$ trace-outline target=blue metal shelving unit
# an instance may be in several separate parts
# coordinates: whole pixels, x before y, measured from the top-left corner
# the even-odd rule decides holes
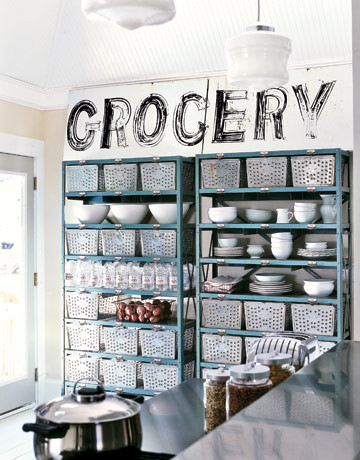
[[[352,275],[350,222],[351,218],[350,173],[350,153],[339,149],[321,149],[315,150],[278,151],[218,154],[204,154],[196,156],[196,281],[197,325],[196,333],[197,339],[197,376],[201,377],[201,369],[217,367],[219,364],[203,362],[201,356],[201,333],[217,333],[249,337],[261,336],[262,332],[242,330],[204,328],[201,323],[202,309],[202,299],[229,299],[233,300],[278,301],[289,303],[309,303],[330,304],[336,306],[336,334],[332,336],[318,336],[319,340],[335,342],[351,337],[351,293],[350,286]],[[261,157],[292,157],[307,155],[334,155],[336,164],[335,177],[335,185],[327,187],[279,187],[202,189],[201,170],[201,161],[209,159],[241,159]],[[221,266],[237,266],[247,271],[244,276],[248,277],[263,267],[285,268],[292,271],[302,269],[307,271],[310,276],[319,277],[312,269],[336,269],[337,292],[333,295],[323,298],[311,298],[302,292],[278,296],[255,295],[249,292],[240,291],[232,294],[201,293],[201,282],[211,274],[215,275]],[[328,260],[311,260],[292,258],[287,260],[236,258],[219,258],[211,256],[211,247],[202,250],[202,235],[204,231],[212,233],[210,247],[215,240],[217,233],[227,231],[241,235],[259,234],[270,243],[270,233],[278,231],[292,231],[296,237],[306,234],[329,234],[336,235],[336,258]],[[311,224],[253,224],[242,221],[238,224],[221,224],[201,223],[202,204],[205,197],[212,199],[212,207],[230,200],[238,202],[272,200],[320,200],[319,193],[330,193],[336,195],[337,211],[336,224],[325,224],[318,222]],[[344,252],[344,238],[347,238],[347,253]]]
[[[191,302],[195,305],[194,291],[192,279],[190,279],[190,288],[187,292],[182,289],[183,283],[183,264],[188,263],[195,263],[194,256],[185,257],[183,253],[183,231],[187,229],[195,229],[195,224],[183,224],[183,203],[196,200],[194,190],[184,190],[183,183],[183,168],[184,162],[194,164],[194,158],[177,156],[164,157],[130,158],[124,158],[120,160],[99,160],[71,161],[63,162],[62,171],[63,182],[62,189],[62,203],[63,207],[62,224],[62,252],[63,256],[62,269],[64,274],[66,260],[124,261],[153,262],[177,262],[178,288],[176,292],[164,292],[135,290],[128,290],[89,288],[83,289],[72,287],[65,287],[63,275],[63,293],[76,291],[95,292],[107,294],[121,294],[139,296],[143,298],[150,298],[159,296],[177,299],[177,319],[170,319],[166,324],[160,324],[161,330],[173,330],[178,334],[176,359],[161,359],[127,355],[122,355],[121,359],[150,363],[175,365],[179,368],[178,377],[178,383],[184,381],[184,365],[195,360],[195,352],[185,353],[183,339],[185,328],[195,328],[195,320],[186,319],[187,311]],[[67,255],[65,247],[65,229],[139,229],[176,230],[177,240],[177,257],[139,257],[95,256]],[[73,165],[107,165],[120,163],[125,164],[159,162],[176,162],[176,190],[170,190],[107,192],[66,192],[66,166]],[[87,204],[94,203],[157,203],[168,202],[177,203],[177,223],[171,225],[149,224],[127,225],[115,224],[91,224],[81,225],[65,223],[65,208],[67,200],[80,200]],[[117,327],[135,327],[143,329],[150,329],[155,328],[153,324],[126,322],[119,323],[115,318],[107,318],[96,320],[87,320],[71,319],[66,317],[65,302],[64,307],[63,323],[64,341],[65,345],[65,324],[76,323],[96,324],[100,326]],[[152,390],[121,388],[125,392],[150,396],[157,392]],[[88,356],[96,356],[100,358],[114,358],[118,356],[106,353],[83,351]],[[63,390],[75,384],[63,379]],[[80,353],[78,350],[72,350],[64,348],[64,354]],[[120,389],[106,386],[106,391],[117,391]]]

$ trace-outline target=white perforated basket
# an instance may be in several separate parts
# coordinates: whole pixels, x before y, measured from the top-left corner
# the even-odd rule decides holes
[[[99,295],[96,293],[86,293],[70,292],[66,292],[65,297],[66,310],[67,312],[67,317],[72,318],[84,319],[97,320],[99,315]]]
[[[96,325],[82,324],[67,324],[66,328],[68,340],[68,345],[69,349],[89,351],[97,352],[100,351],[100,326]]]
[[[71,355],[66,355],[65,360],[65,380],[75,382],[81,378],[85,378],[92,379],[92,378],[99,379],[99,358],[82,355],[73,354]]]
[[[335,179],[335,155],[315,155],[313,156],[297,156],[291,157],[292,175],[294,187],[301,186],[333,186]]]
[[[285,325],[286,307],[285,303],[263,302],[254,302],[244,302],[246,329],[251,330],[273,332],[285,330]]]
[[[303,332],[318,335],[322,335],[333,336],[335,327],[335,314],[336,308],[332,305],[320,305],[298,304],[291,304],[293,328],[294,332]]]
[[[177,332],[173,331],[142,330],[140,333],[140,340],[142,355],[148,357],[153,357],[167,359],[175,359],[177,347]],[[194,333],[194,328],[187,328],[184,332],[183,340],[184,346],[184,352],[191,352],[193,347]]]
[[[241,301],[223,300],[202,300],[203,308],[203,326],[210,328],[226,328],[241,329],[242,304]]]
[[[137,386],[137,362],[131,360],[123,361],[119,361],[115,359],[102,359],[103,371],[103,377],[105,386],[109,386],[114,387],[119,389],[126,388],[130,388],[135,389]]]
[[[240,364],[242,359],[242,341],[241,337],[228,335],[206,334],[202,334],[202,360],[205,362],[219,363],[234,364]]]
[[[99,300],[99,313],[102,315],[110,315],[108,316],[116,315],[117,309],[117,302],[119,301],[120,297],[121,296],[113,296],[100,295]]]
[[[84,230],[71,229],[67,229],[66,232],[67,247],[69,255],[98,255],[98,231],[96,230],[82,229]]]
[[[99,173],[98,165],[70,165],[66,167],[66,178],[67,192],[90,191],[98,191]]]
[[[103,327],[103,335],[106,353],[112,353],[122,355],[138,355],[138,333],[137,329],[131,328]]]
[[[173,365],[153,364],[147,363],[143,363],[142,366],[143,384],[145,390],[164,391],[169,389],[178,384],[178,374],[179,370],[177,366]],[[184,380],[188,380],[194,376],[195,363],[192,361],[184,364]]]
[[[335,342],[323,341],[319,341],[319,344],[320,354],[322,354],[326,352],[332,348],[336,346],[337,343]]]
[[[137,183],[138,171],[137,164],[117,164],[115,165],[104,165],[105,189],[108,191],[135,191],[137,188]]]
[[[103,256],[124,256],[135,257],[135,230],[102,230],[101,233],[103,249]]]

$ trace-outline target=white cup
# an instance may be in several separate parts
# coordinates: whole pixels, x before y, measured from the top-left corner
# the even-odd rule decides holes
[[[277,212],[277,223],[289,223],[293,216],[293,213],[291,212],[286,208],[280,208],[276,210]]]

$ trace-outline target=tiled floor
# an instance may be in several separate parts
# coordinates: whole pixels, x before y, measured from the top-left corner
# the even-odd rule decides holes
[[[27,422],[35,422],[35,416],[32,409],[30,409],[2,419],[0,419],[0,460],[34,460],[33,445],[32,446],[33,437],[32,433],[26,433],[22,431],[22,425]]]

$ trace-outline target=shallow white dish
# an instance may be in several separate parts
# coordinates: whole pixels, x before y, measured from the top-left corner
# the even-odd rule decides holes
[[[227,238],[218,238],[218,240],[220,248],[235,248],[239,240],[239,238],[235,237],[231,237]]]
[[[306,249],[327,249],[327,242],[322,242],[318,241],[320,242],[305,242],[305,245]]]
[[[156,219],[159,224],[177,224],[177,203],[160,203],[158,204],[149,204],[149,208],[152,215]],[[191,203],[183,203],[183,218],[185,217],[190,207]]]
[[[111,205],[111,208],[108,217],[113,223],[118,224],[140,224],[145,217],[148,211],[148,204],[123,204],[117,204]]]
[[[265,282],[276,281],[281,281],[283,280],[285,276],[284,274],[270,273],[264,273],[262,274],[255,274],[255,278],[259,281]]]
[[[96,204],[92,205],[73,205],[73,211],[77,218],[80,223],[85,224],[98,224],[102,223],[108,214],[110,209],[110,205],[102,204]]]
[[[208,211],[208,215],[211,221],[215,223],[230,223],[234,221],[235,220],[237,216],[237,211],[214,212],[211,210],[215,208],[210,208]],[[227,208],[222,208],[225,209]]]

